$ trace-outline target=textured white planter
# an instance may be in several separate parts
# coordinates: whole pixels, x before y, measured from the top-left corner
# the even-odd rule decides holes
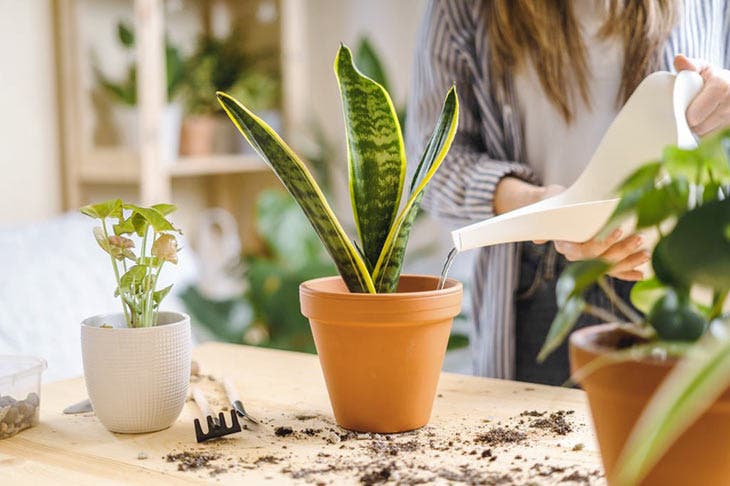
[[[185,402],[190,378],[191,348],[190,317],[184,314],[171,312],[159,312],[158,326],[149,328],[127,328],[122,313],[94,316],[83,321],[81,327],[81,339],[85,384],[96,415],[103,425],[112,432],[131,433],[151,432],[167,428],[177,419]],[[114,328],[101,328],[105,324]]]

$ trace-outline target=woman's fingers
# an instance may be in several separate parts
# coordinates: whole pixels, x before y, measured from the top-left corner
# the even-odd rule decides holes
[[[613,264],[617,264],[624,259],[639,249],[644,242],[642,235],[638,234],[634,234],[612,245],[601,254],[599,257]]]
[[[586,242],[581,243],[577,243],[562,241],[555,241],[554,244],[557,252],[562,254],[569,261],[576,261],[590,259],[598,257],[614,244],[620,241],[623,234],[622,230],[616,229],[603,240],[595,238]]]
[[[642,250],[631,254],[626,257],[614,265],[609,273],[618,274],[636,269],[640,265],[647,262],[651,258],[651,254],[647,250]]]
[[[631,270],[626,272],[616,273],[611,273],[610,275],[615,278],[622,280],[629,281],[640,281],[644,279],[644,273],[638,270]]]
[[[701,75],[704,81],[703,87],[687,109],[686,116],[690,128],[699,135],[703,135],[730,124],[730,71],[723,69],[717,69],[702,60],[690,59],[683,55],[677,55],[674,61],[675,70],[689,70],[697,72]]]

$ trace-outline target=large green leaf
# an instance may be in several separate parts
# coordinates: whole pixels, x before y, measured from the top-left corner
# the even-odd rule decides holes
[[[730,383],[730,340],[718,340],[708,335],[705,340],[701,341],[691,348],[659,387],[637,422],[613,471],[608,471],[614,480],[611,484],[628,486],[638,484],[663,456],[676,439],[702,415],[727,388]]]
[[[406,167],[405,149],[398,119],[390,97],[383,87],[357,70],[353,63],[351,51],[343,44],[338,52],[334,67],[339,84],[345,121],[348,152],[349,182],[354,218],[367,262],[372,267],[378,259],[399,207]]]
[[[572,296],[581,295],[611,268],[611,264],[604,260],[600,259],[591,259],[572,263],[565,268],[556,285],[556,294],[558,306],[563,307]]]
[[[684,214],[678,221],[672,232],[662,239],[656,247],[653,256],[653,264],[658,278],[666,284],[679,284],[687,288],[694,284],[698,284],[720,291],[730,288],[730,243],[725,234],[725,229],[730,223],[730,198],[706,203]]]
[[[586,303],[582,295],[576,295],[571,297],[561,306],[552,323],[543,345],[536,360],[541,363],[554,351],[561,345],[570,332],[585,309]]]
[[[351,292],[375,292],[372,280],[364,262],[352,245],[317,184],[304,164],[284,141],[264,122],[232,97],[219,91],[217,96],[223,108],[245,138],[273,170],[302,209],[335,262],[339,272]]]
[[[459,113],[459,105],[455,87],[452,87],[447,94],[435,128],[427,144],[410,186],[411,190],[407,202],[390,229],[388,236],[373,271],[373,281],[378,292],[392,292],[396,291],[409,234],[418,211],[423,195],[424,189],[440,166],[450,147],[457,129]]]

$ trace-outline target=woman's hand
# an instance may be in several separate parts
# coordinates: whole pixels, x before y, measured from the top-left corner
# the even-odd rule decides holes
[[[677,55],[674,61],[674,66],[677,71],[688,70],[698,72],[704,80],[704,84],[701,90],[687,109],[686,115],[689,126],[694,132],[701,136],[726,126],[730,124],[730,70],[716,68],[703,61],[690,59],[683,55]]]
[[[609,236],[602,240],[597,238],[581,243],[575,243],[563,241],[555,241],[554,244],[557,251],[565,256],[566,260],[573,261],[600,258],[609,262],[614,265],[608,275],[624,280],[633,281],[643,280],[644,274],[636,268],[651,259],[651,254],[643,248],[644,240],[640,234],[634,234],[624,238],[623,231],[617,228]]]

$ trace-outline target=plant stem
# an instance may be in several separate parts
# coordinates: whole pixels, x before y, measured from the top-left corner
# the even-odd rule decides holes
[[[608,311],[604,309],[590,304],[585,304],[584,312],[600,319],[607,323],[615,322],[619,324],[622,320],[621,318]]]
[[[716,292],[713,297],[713,305],[710,311],[709,318],[708,320],[711,321],[717,317],[721,314],[726,300],[728,295],[728,290],[723,290],[725,291]]]
[[[643,319],[628,305],[618,296],[607,280],[603,277],[598,279],[598,284],[612,303],[616,306],[616,308],[628,318],[632,323],[640,326],[644,324]]]
[[[117,284],[117,287],[121,292],[119,271],[115,259],[110,253],[110,257]],[[122,303],[123,310],[126,322],[128,327],[133,327],[130,318],[129,314],[127,310],[127,306],[123,299],[120,299]],[[105,237],[108,243],[109,238],[108,233],[106,226],[106,220],[102,218],[102,229]]]

